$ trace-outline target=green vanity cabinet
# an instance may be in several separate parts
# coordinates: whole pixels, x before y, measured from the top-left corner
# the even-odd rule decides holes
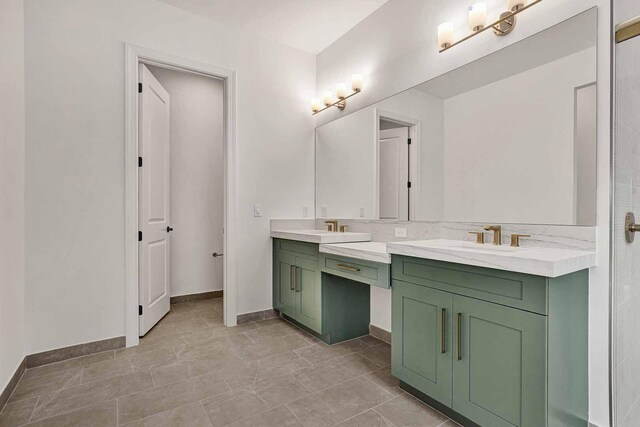
[[[556,278],[548,278],[504,271],[394,255],[392,261],[392,372],[408,389],[461,417],[463,422],[468,420],[478,425],[496,427],[587,426],[588,412],[588,329],[588,271],[584,270]]]
[[[318,244],[282,239],[273,239],[273,306],[285,317],[329,344],[333,344],[368,334],[370,319],[370,284],[378,285],[386,275],[389,282],[388,266],[377,267],[368,261],[330,259],[328,262],[324,254],[320,254]],[[345,265],[350,269],[360,269],[354,273],[352,270],[342,271],[336,263]],[[325,262],[332,268],[326,269]]]
[[[273,298],[274,308],[297,322],[320,334],[322,333],[322,293],[319,263],[319,252],[317,244],[277,239],[274,239]]]

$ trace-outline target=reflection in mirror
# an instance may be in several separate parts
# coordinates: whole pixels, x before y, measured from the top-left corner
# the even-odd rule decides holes
[[[549,29],[418,86],[317,128],[316,133],[316,217],[433,221],[595,225],[596,188],[596,10],[592,9]]]

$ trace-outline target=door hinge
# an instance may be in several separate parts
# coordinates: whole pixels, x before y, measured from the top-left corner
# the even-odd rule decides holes
[[[141,305],[139,305],[139,315],[141,316],[143,313],[143,306]]]
[[[143,89],[143,87],[142,83],[139,83],[138,86],[138,93],[142,93]]]
[[[143,239],[143,236],[142,231],[139,231],[138,234],[138,240],[140,243]]]
[[[408,145],[411,145],[412,141],[411,137],[410,139],[409,137],[407,141]]]
[[[143,165],[143,159],[144,158],[140,157],[138,159],[138,167],[142,167]]]
[[[410,182],[411,181],[407,182],[407,188],[411,188],[412,187],[412,183]]]

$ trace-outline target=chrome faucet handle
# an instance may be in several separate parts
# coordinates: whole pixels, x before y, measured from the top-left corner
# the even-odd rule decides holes
[[[530,235],[526,234],[512,234],[511,237],[511,246],[514,247],[519,247],[520,245],[520,238],[526,238],[531,237]]]
[[[483,244],[485,243],[484,236],[484,232],[469,232],[469,234],[477,235],[476,236],[476,244]]]

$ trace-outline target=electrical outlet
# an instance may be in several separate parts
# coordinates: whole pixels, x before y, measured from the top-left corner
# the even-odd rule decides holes
[[[395,228],[395,237],[407,238],[407,229],[405,228]]]
[[[262,209],[261,205],[257,204],[255,204],[254,207],[254,217],[261,217],[262,215]]]
[[[309,207],[307,206],[303,206],[303,218],[308,218],[309,214]]]
[[[361,207],[359,211],[359,214],[360,218],[364,218],[365,216],[365,208],[363,207]]]
[[[321,209],[321,216],[322,218],[326,218],[327,216],[327,208],[326,206],[322,206]]]

